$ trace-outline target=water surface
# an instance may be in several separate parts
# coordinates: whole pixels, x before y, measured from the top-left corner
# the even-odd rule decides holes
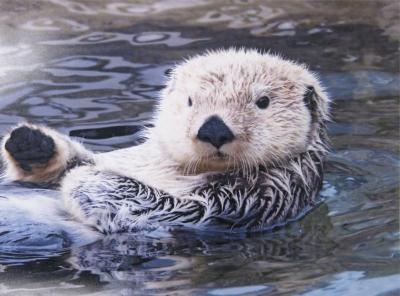
[[[77,231],[72,237],[56,225],[43,225],[32,220],[23,213],[0,211],[0,294],[9,295],[159,295],[396,295],[400,292],[399,171],[398,143],[399,135],[399,36],[398,5],[396,1],[208,1],[204,0],[128,1],[5,0],[0,2],[0,130],[3,135],[10,126],[24,120],[44,124],[81,139],[87,147],[101,152],[137,144],[139,130],[150,121],[158,91],[163,87],[165,72],[181,59],[209,49],[234,46],[267,50],[307,64],[320,75],[333,100],[333,122],[328,126],[333,148],[327,166],[324,188],[321,194],[325,202],[301,220],[271,233],[241,236],[154,231],[130,235],[117,235],[99,239],[95,236],[86,237],[79,233],[79,227],[71,221],[70,229]],[[0,185],[0,199],[10,195],[20,196],[23,203],[34,204],[36,195],[47,195],[49,206],[59,196],[51,190],[23,188],[11,185]]]

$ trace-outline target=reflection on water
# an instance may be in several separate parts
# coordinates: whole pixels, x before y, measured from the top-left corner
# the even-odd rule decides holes
[[[89,34],[66,40],[59,40],[42,42],[42,44],[53,45],[71,45],[100,44],[118,42],[128,42],[132,46],[155,45],[160,44],[174,47],[187,45],[193,42],[207,39],[209,38],[197,39],[190,39],[181,37],[179,32],[144,32],[136,34],[110,33],[100,32],[94,32]]]
[[[207,49],[232,46],[243,46],[269,50],[310,65],[320,76],[333,98],[333,122],[328,126],[334,148],[327,167],[323,191],[324,203],[300,221],[271,233],[246,236],[238,236],[158,231],[127,235],[115,235],[98,240],[97,235],[72,221],[67,221],[68,227],[44,224],[23,212],[0,210],[0,294],[9,295],[65,295],[89,293],[129,295],[133,294],[220,295],[278,295],[300,293],[307,295],[393,295],[400,290],[399,271],[400,246],[398,185],[399,175],[398,138],[399,55],[398,50],[399,31],[397,1],[260,1],[256,0],[218,1],[116,1],[16,0],[0,2],[0,128],[3,134],[9,126],[23,120],[47,124],[80,139],[90,148],[101,151],[137,144],[142,127],[148,123],[166,72],[179,60]],[[11,195],[28,210],[40,200],[52,208],[58,207],[59,194],[52,190],[0,185],[0,205]]]

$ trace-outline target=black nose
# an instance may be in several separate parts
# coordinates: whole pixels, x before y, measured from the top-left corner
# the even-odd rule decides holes
[[[218,149],[223,145],[229,142],[233,141],[234,137],[233,133],[225,123],[219,117],[214,115],[207,119],[203,125],[200,128],[196,137],[201,141],[209,143],[216,147]]]

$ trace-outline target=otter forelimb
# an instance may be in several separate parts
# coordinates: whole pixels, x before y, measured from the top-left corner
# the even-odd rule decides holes
[[[257,177],[252,179],[247,178],[239,173],[232,172],[229,176],[225,174],[214,176],[210,183],[197,189],[188,196],[180,197],[175,197],[160,190],[148,186],[137,180],[105,171],[99,171],[92,167],[85,167],[77,168],[83,176],[87,176],[84,180],[69,187],[69,193],[64,195],[67,205],[80,211],[69,211],[75,213],[80,213],[77,217],[81,221],[94,227],[102,233],[129,232],[145,229],[152,229],[160,227],[177,227],[227,231],[257,231],[269,229],[284,224],[293,219],[297,218],[317,203],[316,195],[322,183],[322,163],[318,162],[318,172],[312,172],[313,168],[307,167],[307,158],[319,156],[307,154],[301,157],[300,162],[304,167],[304,176],[308,184],[299,181],[300,176],[296,172],[288,170],[285,178],[273,171],[261,171],[257,173]]]

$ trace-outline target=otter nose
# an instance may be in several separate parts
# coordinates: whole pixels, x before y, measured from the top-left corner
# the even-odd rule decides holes
[[[230,142],[234,140],[234,135],[227,125],[218,116],[214,115],[207,119],[200,128],[196,137],[201,141],[209,143],[216,147],[218,149],[223,145]]]

